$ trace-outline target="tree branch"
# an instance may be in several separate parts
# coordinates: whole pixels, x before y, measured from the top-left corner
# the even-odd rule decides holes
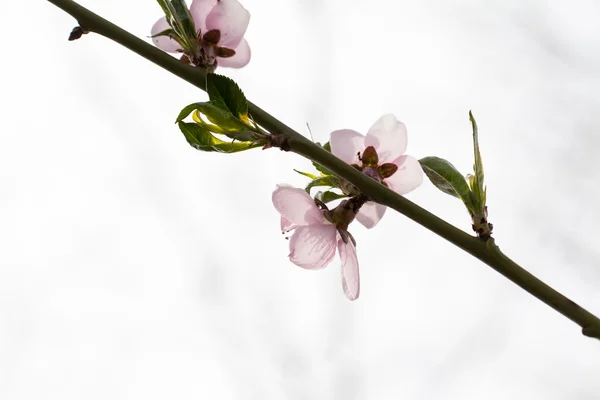
[[[255,121],[270,132],[287,136],[290,150],[321,165],[351,183],[372,199],[397,211],[445,239],[485,263],[529,293],[545,303],[580,326],[585,336],[600,339],[600,319],[558,292],[525,270],[502,253],[491,238],[487,242],[471,236],[373,180],[310,141],[254,104],[249,101],[249,111]],[[206,76],[203,70],[186,65],[173,57],[70,0],[47,0],[75,18],[84,31],[95,32],[120,44],[201,89],[206,91],[205,82]]]

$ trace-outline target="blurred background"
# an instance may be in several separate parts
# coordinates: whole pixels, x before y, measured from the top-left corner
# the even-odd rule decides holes
[[[7,48],[2,56],[0,154],[0,398],[5,399],[544,399],[600,399],[600,345],[582,336],[578,327],[483,264],[401,215],[390,211],[373,231],[352,224],[361,267],[361,298],[352,303],[342,293],[338,260],[323,271],[304,271],[287,261],[288,243],[279,232],[279,216],[270,202],[276,183],[307,184],[292,168],[311,171],[310,163],[294,154],[256,150],[230,156],[197,152],[189,146],[173,122],[182,106],[208,98],[203,92],[107,39],[91,34],[74,43],[66,40],[76,21],[48,2],[10,2],[4,23]],[[333,129],[350,128],[363,133],[384,113],[393,113],[409,127],[408,153],[418,158],[430,155],[445,157],[466,174],[473,164],[468,110],[472,110],[478,122],[488,190],[488,205],[497,243],[515,261],[593,313],[600,314],[600,256],[596,226],[600,218],[598,150],[600,145],[600,3],[594,0],[555,1],[419,1],[285,0],[274,2],[244,0],[252,16],[247,36],[254,56],[244,70],[219,70],[237,81],[251,100],[308,137],[307,122],[316,141],[325,142]],[[144,39],[162,12],[155,1],[81,0],[81,4]],[[428,181],[406,197],[469,232],[470,218],[457,200],[439,192]]]

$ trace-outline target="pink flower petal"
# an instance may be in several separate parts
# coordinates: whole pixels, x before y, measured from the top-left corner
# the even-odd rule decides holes
[[[382,164],[394,160],[405,153],[407,146],[407,133],[405,125],[399,121],[391,114],[386,114],[377,120],[366,135],[365,142],[365,147],[374,146],[379,156],[379,163]]]
[[[191,14],[195,24],[196,30],[200,30],[202,35],[207,32],[206,23],[206,19],[210,12],[215,6],[218,2],[218,0],[193,0],[189,10]]]
[[[288,232],[296,228],[296,226],[282,216],[281,219],[280,224],[282,233],[283,232]]]
[[[423,182],[423,171],[421,165],[414,157],[406,155],[402,155],[392,162],[398,166],[398,170],[391,176],[384,180],[390,188],[399,194],[403,195],[417,188]]]
[[[295,188],[285,185],[278,185],[277,189],[273,192],[272,199],[274,205],[277,210],[289,223],[297,226],[301,226],[328,223],[323,216],[322,211],[318,209],[314,201],[306,191],[299,188]]]
[[[295,264],[306,269],[321,269],[327,266],[332,260],[335,255],[336,241],[336,237],[337,231],[335,226],[331,224],[325,225],[318,224],[316,225],[304,226],[298,227],[290,240],[290,252],[289,256],[291,261]]]
[[[356,220],[369,229],[373,228],[379,221],[383,216],[386,210],[386,206],[370,201],[363,205],[356,216]]]
[[[357,257],[356,249],[351,240],[345,243],[340,239],[338,242],[338,249],[340,256],[341,262],[342,285],[345,294],[349,300],[355,300],[359,297],[360,291],[359,265]]]
[[[182,49],[178,42],[168,37],[164,36],[161,36],[152,38],[154,45],[165,52],[174,53],[180,51]],[[159,33],[171,28],[166,19],[166,17],[162,17],[155,23],[151,30],[151,35],[153,36]]]
[[[238,47],[234,49],[236,53],[233,57],[225,58],[218,58],[218,66],[224,67],[235,68],[241,68],[245,66],[249,63],[251,56],[251,52],[248,42],[243,38]]]
[[[220,30],[221,35],[221,39],[218,44],[219,46],[233,49],[237,48],[243,38],[248,26],[250,18],[250,13],[236,0],[220,0],[214,7],[207,16],[206,23],[206,28],[209,30],[216,29]]]
[[[332,154],[349,164],[359,164],[358,153],[364,151],[365,147],[365,137],[359,133],[355,131],[347,129],[333,131],[331,134],[330,141]]]

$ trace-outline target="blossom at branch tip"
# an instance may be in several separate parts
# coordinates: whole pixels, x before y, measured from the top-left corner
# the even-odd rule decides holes
[[[220,48],[229,49],[235,52],[234,56],[223,57],[216,55],[217,64],[222,67],[241,68],[248,64],[251,57],[251,52],[248,43],[243,37],[249,24],[250,14],[237,0],[193,0],[189,10],[193,19],[196,30],[200,32],[199,36],[201,39],[206,32],[217,30],[221,33],[218,42],[212,44]],[[183,50],[180,44],[175,40],[166,36],[154,36],[171,28],[165,17],[161,17],[153,26],[151,32],[154,44],[163,51],[173,53],[182,52]]]
[[[423,179],[423,171],[417,159],[405,154],[407,146],[407,133],[405,125],[390,114],[386,114],[376,121],[365,136],[353,130],[345,129],[332,132],[330,140],[331,150],[333,154],[347,163],[355,166],[373,179],[385,185],[402,196],[420,185]],[[380,204],[370,201],[361,208],[356,217],[359,222],[369,229],[375,226],[384,215],[386,207]]]
[[[326,219],[322,211],[307,192],[302,189],[280,184],[273,193],[272,200],[275,207],[281,215],[281,228],[283,233],[294,231],[289,243],[290,252],[289,257],[291,262],[305,269],[324,269],[333,259],[337,248],[341,259],[342,269],[342,284],[344,292],[348,299],[353,300],[357,299],[360,293],[359,268],[355,244],[347,236],[345,241],[341,236],[336,225]]]

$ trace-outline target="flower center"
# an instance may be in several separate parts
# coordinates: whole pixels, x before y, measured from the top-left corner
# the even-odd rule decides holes
[[[212,71],[216,66],[217,57],[224,58],[232,57],[236,54],[234,50],[228,48],[217,46],[221,38],[221,34],[220,30],[213,29],[199,35],[194,47],[183,52],[190,64],[207,68]]]
[[[368,176],[372,179],[380,183],[381,183],[383,179],[380,173],[379,168],[378,166],[373,167],[371,166],[367,166],[362,168],[362,173]]]
[[[370,146],[365,149],[363,153],[358,153],[358,159],[362,162],[362,167],[353,163],[353,166],[377,182],[385,184],[383,180],[393,175],[398,169],[397,165],[390,163],[379,164],[379,157],[377,152],[373,146]]]

